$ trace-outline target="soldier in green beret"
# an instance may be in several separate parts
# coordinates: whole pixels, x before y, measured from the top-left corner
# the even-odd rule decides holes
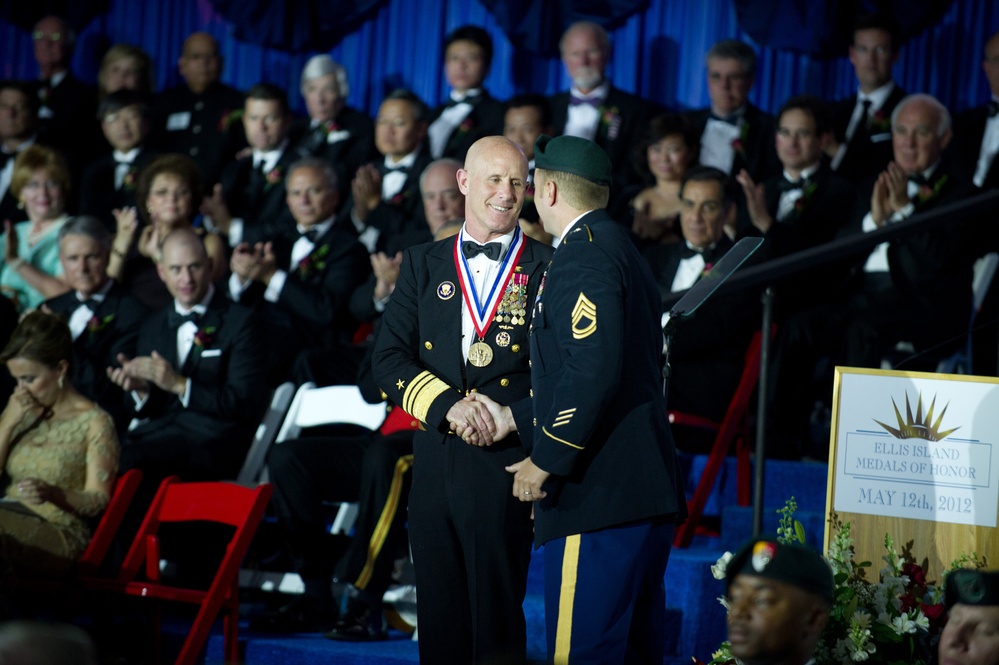
[[[947,576],[945,586],[945,603],[948,608],[948,621],[941,635],[938,647],[938,662],[942,665],[996,665],[999,661],[999,571],[957,570]]]

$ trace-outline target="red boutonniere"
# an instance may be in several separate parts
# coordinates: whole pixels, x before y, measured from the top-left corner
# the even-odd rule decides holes
[[[329,253],[330,247],[328,244],[324,244],[305,257],[298,265],[297,270],[300,278],[304,280],[310,277],[311,275],[324,269],[326,264],[326,258]]]
[[[746,157],[745,144],[747,140],[749,131],[749,126],[747,122],[743,121],[742,122],[739,136],[732,140],[731,145],[734,152],[745,161]]]
[[[806,206],[809,199],[817,189],[817,183],[813,182],[808,185],[803,191],[803,195],[794,202],[794,213],[800,214]]]
[[[884,109],[877,109],[871,117],[869,123],[869,134],[875,134],[890,132],[890,119],[885,112]]]
[[[282,181],[283,175],[281,168],[276,166],[266,174],[265,178],[266,182],[265,189],[269,189]]]
[[[93,314],[87,324],[86,329],[91,337],[92,337],[107,327],[115,317],[113,313],[106,316],[102,319]]]
[[[227,109],[222,112],[218,126],[218,131],[227,131],[233,124],[241,119],[243,115],[243,109],[239,109],[231,111]]]
[[[618,107],[606,107],[602,106],[599,108],[600,118],[600,129],[605,136],[610,140],[615,140],[619,134],[622,122],[622,119]]]
[[[947,176],[943,175],[932,187],[927,183],[920,186],[916,196],[916,205],[923,205],[937,198],[947,181]]]
[[[714,263],[705,263],[704,267],[702,270],[702,276],[706,275],[710,272],[713,267]]]
[[[393,196],[389,201],[389,203],[396,206],[401,205],[404,201],[410,197],[412,191],[404,189]]]
[[[458,127],[458,132],[462,134],[466,134],[474,128],[475,124],[473,119],[470,114]]]
[[[137,174],[137,169],[132,165],[126,173],[123,179],[122,184],[123,189],[128,190],[134,190],[136,186]]]
[[[195,346],[201,349],[207,348],[214,343],[215,339],[216,328],[212,326],[198,329],[195,334],[193,342]]]
[[[322,126],[325,134],[328,135],[331,133],[341,130],[339,126],[334,120],[327,120]]]

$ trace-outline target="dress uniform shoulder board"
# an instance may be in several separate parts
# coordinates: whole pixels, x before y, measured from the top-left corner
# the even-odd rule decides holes
[[[587,236],[588,242],[593,242],[593,237],[592,232],[589,227],[585,224],[581,224],[574,227],[566,237],[567,242],[572,236],[582,233],[584,229]]]

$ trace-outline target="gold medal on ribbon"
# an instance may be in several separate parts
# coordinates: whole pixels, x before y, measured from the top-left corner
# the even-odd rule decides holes
[[[493,356],[493,351],[488,344],[480,340],[470,346],[468,356],[468,362],[474,366],[479,368],[488,366],[492,362]]]

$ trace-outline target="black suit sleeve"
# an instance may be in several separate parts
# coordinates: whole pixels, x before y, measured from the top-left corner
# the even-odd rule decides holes
[[[226,363],[224,381],[216,385],[200,381],[199,376],[205,364],[216,360],[202,357],[197,367],[192,373],[188,409],[204,413],[213,417],[234,420],[246,419],[251,420],[258,418],[262,402],[266,353],[256,311],[243,309],[239,316],[231,310],[225,323],[230,339],[223,347],[223,353],[229,357],[218,360]]]

